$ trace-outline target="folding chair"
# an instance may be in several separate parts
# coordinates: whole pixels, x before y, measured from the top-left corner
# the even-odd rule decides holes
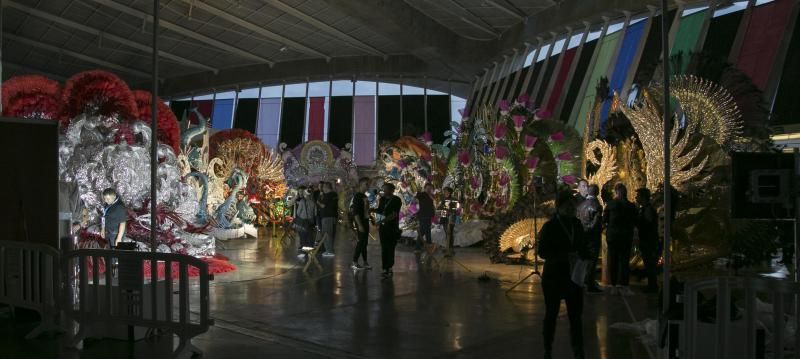
[[[324,244],[324,240],[327,236],[327,233],[322,233],[320,240],[318,240],[313,249],[309,251],[307,255],[308,259],[304,267],[303,272],[307,272],[312,264],[313,263],[317,267],[320,272],[324,269],[319,262],[318,258],[318,254]]]

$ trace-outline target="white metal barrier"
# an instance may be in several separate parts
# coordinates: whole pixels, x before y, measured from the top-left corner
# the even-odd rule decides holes
[[[82,249],[66,253],[62,261],[67,274],[73,272],[77,264],[77,276],[71,279],[77,284],[66,288],[75,288],[76,293],[67,293],[64,308],[67,317],[79,323],[80,328],[73,341],[73,347],[86,337],[104,333],[104,327],[122,325],[163,330],[179,336],[179,344],[174,353],[175,358],[202,352],[190,343],[192,338],[207,331],[213,323],[209,316],[209,278],[207,262],[187,255],[114,250]],[[189,274],[190,267],[195,267],[200,273],[196,282],[197,290],[190,290],[191,284]],[[151,267],[150,275],[145,278],[144,271],[145,264]],[[195,307],[200,316],[192,316],[191,306]],[[163,265],[163,277],[159,278],[159,265]],[[172,280],[174,271],[177,271],[177,278]],[[106,268],[102,270],[103,261]]]
[[[36,337],[44,331],[58,329],[57,320],[59,299],[59,254],[57,250],[49,246],[35,243],[8,241],[0,241],[0,303],[7,304],[13,308],[18,307],[37,311],[41,317],[41,324],[28,334],[25,339],[31,339]]]
[[[770,334],[771,358],[779,359],[784,358],[785,342],[786,318],[791,318],[785,311],[791,304],[793,299],[800,295],[800,285],[787,280],[780,280],[757,278],[721,277],[686,283],[683,299],[684,307],[684,318],[682,328],[682,339],[680,343],[680,358],[710,358],[725,359],[740,358],[753,359],[757,357],[757,333],[759,329]],[[716,299],[714,323],[703,323],[698,318],[698,294],[701,292],[705,293],[712,292]],[[759,309],[757,305],[757,296],[761,296],[771,302],[772,322],[764,323],[764,316],[759,317]],[[738,320],[731,320],[732,299],[734,295],[742,300],[742,318]],[[795,331],[794,338],[794,349],[797,353],[800,343],[800,317],[795,313],[793,318]]]

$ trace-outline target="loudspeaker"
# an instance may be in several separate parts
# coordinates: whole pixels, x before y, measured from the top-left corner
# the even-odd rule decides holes
[[[58,248],[59,244],[58,181],[58,121],[5,118],[0,118],[0,149],[3,154],[0,158],[0,168],[3,172],[0,179],[0,239],[42,243]]]
[[[789,153],[731,153],[732,165],[731,214],[733,218],[762,219],[790,219],[795,217],[794,198],[794,155]]]

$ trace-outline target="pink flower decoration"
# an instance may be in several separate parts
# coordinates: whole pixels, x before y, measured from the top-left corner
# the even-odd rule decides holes
[[[421,135],[421,140],[425,143],[429,145],[432,144],[432,135],[430,132],[426,132]]]
[[[496,140],[504,139],[507,133],[507,128],[505,124],[501,122],[496,125],[494,131],[494,136]]]
[[[498,180],[498,184],[502,187],[504,187],[510,182],[510,178],[506,172],[502,172]]]
[[[402,169],[404,169],[408,166],[407,165],[404,160],[399,160],[397,163],[398,167]]]
[[[525,149],[528,151],[530,151],[535,145],[538,140],[538,138],[534,136],[526,135],[525,136]]]
[[[565,152],[559,153],[556,157],[556,159],[562,161],[568,161],[572,159],[573,158],[572,154],[568,151],[563,151]]]
[[[501,100],[498,102],[498,106],[501,112],[508,112],[509,110],[509,105],[508,100]]]
[[[528,94],[522,94],[517,98],[516,102],[524,106],[526,106],[529,100],[530,99]]]
[[[459,151],[458,158],[460,164],[466,166],[471,162],[469,152],[465,150]]]
[[[553,133],[550,137],[550,140],[554,142],[558,142],[563,141],[565,137],[563,133],[564,132],[558,132],[554,134]]]
[[[529,157],[528,157],[526,161],[526,166],[528,169],[528,170],[532,172],[534,170],[535,170],[538,165],[539,159],[539,157],[533,156]]]
[[[495,207],[498,208],[502,208],[506,206],[507,202],[504,197],[497,197],[495,201]]]
[[[480,184],[479,180],[477,176],[472,176],[470,179],[470,187],[474,190],[478,189],[480,185]]]
[[[508,155],[508,150],[506,147],[502,146],[496,146],[495,151],[496,162],[502,162]]]
[[[577,179],[575,176],[571,175],[565,175],[567,176],[562,176],[561,179],[564,183],[571,185],[573,185],[577,183]]]
[[[521,115],[513,115],[512,118],[515,128],[516,131],[519,132],[522,130],[524,123],[526,119],[525,116]]]
[[[546,119],[551,117],[552,115],[553,114],[549,111],[541,109],[537,110],[536,110],[534,114],[537,119]]]
[[[480,202],[476,201],[472,201],[470,205],[470,212],[474,213],[478,213],[480,212],[482,208],[482,204]]]
[[[417,213],[418,211],[418,206],[415,200],[414,202],[410,203],[408,207],[408,212],[413,215]]]

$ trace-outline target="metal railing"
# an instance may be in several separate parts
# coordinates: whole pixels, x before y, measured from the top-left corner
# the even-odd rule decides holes
[[[76,346],[85,338],[94,334],[93,329],[108,325],[127,325],[131,331],[133,327],[143,327],[168,331],[178,336],[180,342],[174,353],[176,357],[202,352],[190,343],[192,338],[207,331],[213,323],[209,315],[209,276],[207,263],[195,257],[175,254],[93,249],[82,249],[65,253],[62,259],[64,273],[73,273],[66,278],[75,285],[67,285],[63,310],[68,318],[79,323],[80,327],[72,342],[72,346]],[[200,274],[195,284],[200,290],[191,290],[189,271],[193,266]],[[198,306],[199,315],[192,316],[191,305]],[[147,265],[150,269],[150,276],[144,274]]]
[[[25,336],[27,340],[36,337],[44,331],[57,329],[57,319],[59,299],[59,252],[51,247],[43,244],[9,241],[0,241],[0,302],[9,305],[13,308],[18,307],[33,310],[39,313],[41,317],[41,324]]]
[[[680,347],[680,358],[748,358],[757,358],[757,340],[760,340],[758,331],[762,329],[770,332],[771,342],[772,358],[779,359],[784,358],[786,321],[785,317],[789,317],[785,311],[787,299],[789,303],[800,294],[800,285],[791,281],[759,278],[721,277],[686,283],[684,297],[684,316]],[[714,319],[703,322],[698,319],[698,300],[700,292],[704,293],[713,292],[716,298],[715,315]],[[759,296],[770,297],[773,320],[770,326],[760,322],[757,300]],[[734,295],[744,303],[741,313],[741,319],[732,319],[732,308]],[[796,329],[794,346],[796,352],[800,343],[800,330]],[[800,328],[800,316],[794,313],[795,328]]]

